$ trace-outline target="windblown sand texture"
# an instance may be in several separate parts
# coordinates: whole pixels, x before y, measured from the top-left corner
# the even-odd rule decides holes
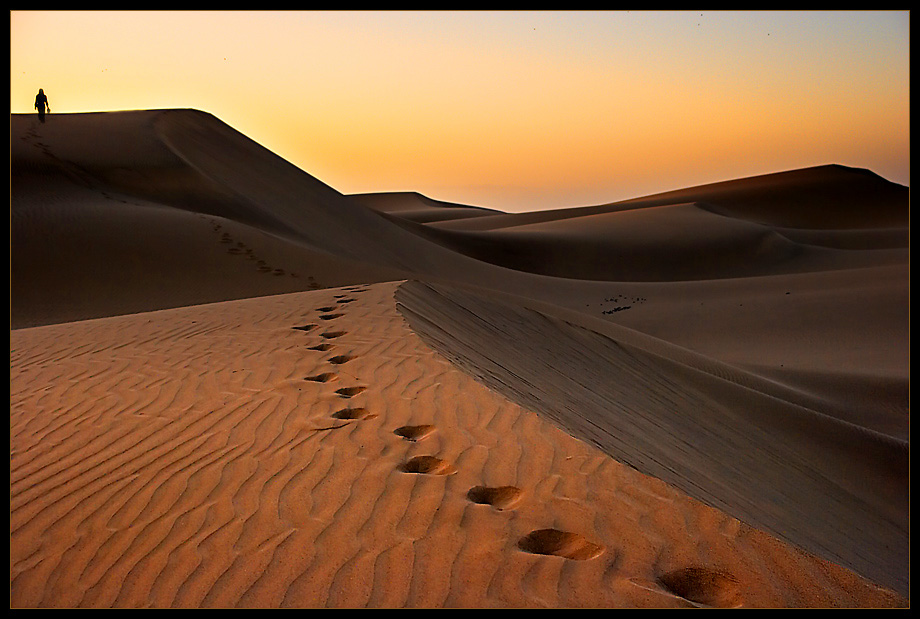
[[[435,201],[413,193],[344,196],[201,111],[173,110],[52,116],[44,126],[31,116],[11,115],[11,233],[10,582],[12,607],[284,608],[883,607],[909,606],[909,192],[866,171],[826,166],[716,184],[607,205],[518,215]]]

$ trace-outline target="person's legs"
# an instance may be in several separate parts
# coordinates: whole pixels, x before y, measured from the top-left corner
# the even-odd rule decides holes
[[[44,107],[40,107],[38,110],[39,118],[40,122],[44,123],[45,121],[45,111]]]

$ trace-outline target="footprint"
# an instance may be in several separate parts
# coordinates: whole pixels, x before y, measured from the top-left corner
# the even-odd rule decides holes
[[[329,359],[329,363],[336,365],[340,365],[348,362],[356,358],[354,355],[338,355]]]
[[[341,388],[336,391],[341,397],[348,398],[352,397],[366,390],[366,387],[362,386],[356,386],[350,387]]]
[[[457,472],[456,468],[449,463],[434,456],[416,456],[403,464],[402,468],[403,472],[433,475],[451,475]]]
[[[435,426],[431,425],[407,425],[399,428],[394,431],[395,434],[407,440],[414,442],[420,441],[429,436],[436,430]]]
[[[311,350],[323,351],[327,351],[333,348],[333,345],[332,345],[328,343],[323,343],[318,345],[310,347],[308,348]]]
[[[740,583],[734,575],[724,570],[713,569],[699,566],[692,566],[670,572],[660,577],[659,581],[669,592],[693,602],[709,606],[726,608],[739,607],[742,602]]]
[[[306,377],[305,380],[324,383],[334,381],[338,379],[338,376],[334,373],[322,373],[317,375]]]
[[[347,408],[340,410],[331,416],[337,419],[350,420],[369,420],[377,417],[377,415],[369,413],[364,407],[356,407],[354,408]]]
[[[323,427],[311,428],[307,428],[307,431],[318,432],[325,431],[329,431],[349,426],[351,424],[345,423],[336,425]]]
[[[317,308],[317,311],[322,312],[331,312],[338,308],[335,306],[325,306],[323,307]]]
[[[471,502],[489,505],[498,510],[513,509],[520,501],[523,495],[523,491],[514,486],[502,486],[498,487],[476,486],[469,491],[467,496]]]
[[[355,299],[349,298],[342,298],[337,301],[337,303],[342,304],[346,304],[351,303],[355,301]]]
[[[320,316],[321,319],[326,320],[331,320],[345,315],[342,313],[334,313],[332,314],[324,314]]]
[[[603,546],[592,543],[579,534],[550,528],[534,531],[520,540],[518,544],[519,548],[532,554],[553,555],[575,560],[590,560],[602,554],[604,550]]]
[[[317,325],[313,324],[308,324],[301,326],[293,327],[293,329],[297,330],[306,331],[310,331],[317,327]]]
[[[331,332],[324,332],[321,336],[328,339],[337,338],[347,333],[347,331],[333,331]]]

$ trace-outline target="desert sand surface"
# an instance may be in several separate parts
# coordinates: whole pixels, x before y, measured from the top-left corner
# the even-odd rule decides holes
[[[438,201],[414,192],[344,195],[203,111],[155,110],[49,116],[11,115],[10,607],[291,608],[906,607],[910,598],[909,473],[909,190],[865,170],[829,165],[713,184],[604,205],[518,214]]]

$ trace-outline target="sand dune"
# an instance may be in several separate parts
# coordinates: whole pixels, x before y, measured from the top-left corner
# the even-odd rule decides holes
[[[864,171],[834,165],[731,182],[609,205],[519,214],[500,214],[433,222],[420,232],[462,253],[514,269],[568,278],[621,281],[665,281],[731,278],[805,271],[820,271],[883,264],[903,263],[909,239],[908,191]],[[833,249],[863,250],[847,254]]]
[[[903,490],[909,483],[909,441],[797,404],[779,388],[766,389],[763,380],[732,366],[719,367],[712,359],[694,359],[634,333],[623,338],[610,328],[603,333],[581,328],[518,304],[505,304],[478,296],[413,284],[398,298],[407,308],[411,324],[437,349],[478,375],[485,384],[551,419],[577,437],[590,442],[618,460],[650,474],[808,550],[851,566],[879,581],[908,586],[901,568],[909,562],[909,547],[900,543],[909,535],[908,500]],[[856,530],[862,535],[858,545],[850,538]]]
[[[158,138],[154,112],[59,116],[39,129],[30,116],[11,116],[11,326],[29,326],[368,281],[384,281],[398,276],[400,272],[328,252],[324,247],[278,235],[282,225],[271,210],[263,208],[187,164]]]
[[[866,171],[828,165],[720,183],[605,205],[517,215],[441,202],[412,192],[345,196],[208,115],[192,109],[53,116],[42,126],[31,116],[11,115],[11,607],[881,607],[909,605],[909,190]]]
[[[635,471],[479,383],[426,346],[406,325],[393,298],[399,284],[379,284],[365,288],[322,290],[13,331],[12,335],[11,456],[11,589],[13,606],[70,607],[506,607],[689,606],[691,593],[671,592],[660,579],[676,570],[695,566],[726,571],[736,580],[745,606],[890,606],[900,599],[841,568],[784,544],[658,480]],[[312,350],[330,332],[319,308],[336,302],[336,294],[353,301],[335,319],[331,350]],[[426,433],[406,438],[407,427],[428,426]],[[319,374],[334,380],[310,381]]]
[[[428,224],[487,216],[501,212],[489,209],[433,200],[421,194],[413,192],[397,192],[393,193],[350,194],[349,196],[353,201],[376,211],[396,216],[401,219],[421,223]]]

